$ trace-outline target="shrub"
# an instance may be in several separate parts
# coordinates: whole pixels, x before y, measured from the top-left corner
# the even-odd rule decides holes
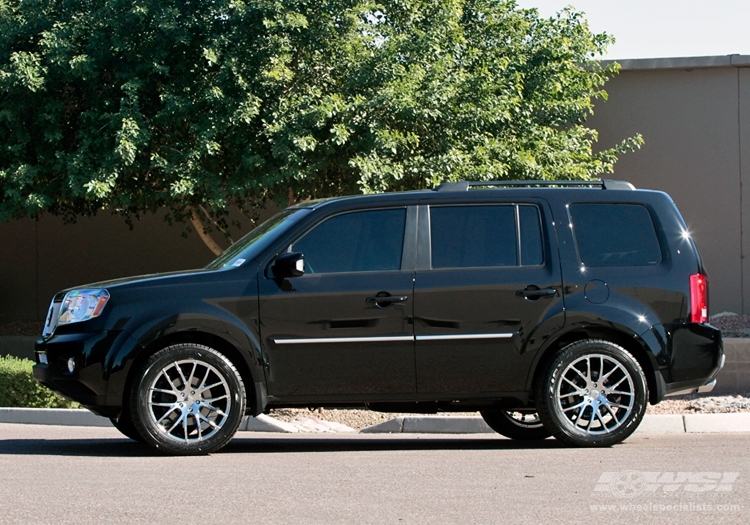
[[[0,407],[52,408],[79,408],[80,404],[68,400],[56,394],[33,379],[32,374],[33,361],[26,359],[20,359],[12,356],[0,357]]]

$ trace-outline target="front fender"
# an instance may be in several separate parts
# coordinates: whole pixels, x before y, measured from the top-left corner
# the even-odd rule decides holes
[[[110,348],[104,363],[104,374],[108,379],[108,397],[115,398],[122,397],[133,365],[143,354],[146,349],[165,339],[176,341],[181,333],[194,339],[208,336],[220,339],[235,349],[249,372],[255,387],[247,384],[247,388],[254,388],[256,395],[265,390],[265,378],[263,370],[263,357],[258,334],[239,319],[220,307],[201,301],[197,301],[183,305],[182,312],[166,316],[157,314],[168,310],[158,304],[127,319],[124,330],[118,340],[120,344]]]

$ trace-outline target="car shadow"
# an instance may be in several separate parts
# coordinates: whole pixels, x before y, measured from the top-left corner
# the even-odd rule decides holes
[[[156,456],[160,454],[146,446],[126,438],[98,439],[31,439],[0,439],[0,455],[84,456],[95,457],[140,457]]]
[[[566,448],[565,444],[553,439],[539,441],[516,441],[500,437],[486,438],[473,438],[469,437],[453,438],[423,436],[413,437],[389,436],[365,437],[353,436],[339,437],[330,435],[307,437],[294,436],[252,437],[237,436],[217,454],[224,454],[326,452],[440,450],[509,450]],[[142,457],[161,456],[161,454],[140,443],[125,438],[67,439],[0,439],[0,455],[82,456],[95,457]]]

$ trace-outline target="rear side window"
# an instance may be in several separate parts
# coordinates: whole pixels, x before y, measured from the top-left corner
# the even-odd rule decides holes
[[[661,251],[654,225],[650,214],[644,206],[631,204],[574,204],[569,207],[570,216],[581,261],[588,266],[641,266],[658,264],[661,260]]]
[[[543,253],[540,221],[538,207],[531,205],[472,205],[470,206],[436,206],[430,208],[431,242],[432,268],[454,268],[528,266],[543,264]]]
[[[319,224],[292,246],[292,251],[303,253],[305,257],[306,271],[310,273],[330,273],[399,270],[401,265],[406,213],[404,208],[346,213],[332,217]]]

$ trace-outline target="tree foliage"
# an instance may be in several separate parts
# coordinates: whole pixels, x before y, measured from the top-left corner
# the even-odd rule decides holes
[[[618,154],[639,145],[640,136],[595,154],[592,148],[598,134],[584,125],[595,99],[607,96],[602,87],[618,66],[602,66],[595,60],[612,40],[607,34],[591,34],[582,15],[568,8],[549,20],[534,11],[521,9],[508,0],[0,0],[0,221],[48,212],[72,218],[110,208],[129,219],[145,212],[168,208],[170,219],[184,220],[199,216],[226,230],[226,210],[233,205],[250,212],[270,197],[280,201],[358,192],[372,192],[429,187],[446,180],[523,178],[584,179],[612,170]]]

